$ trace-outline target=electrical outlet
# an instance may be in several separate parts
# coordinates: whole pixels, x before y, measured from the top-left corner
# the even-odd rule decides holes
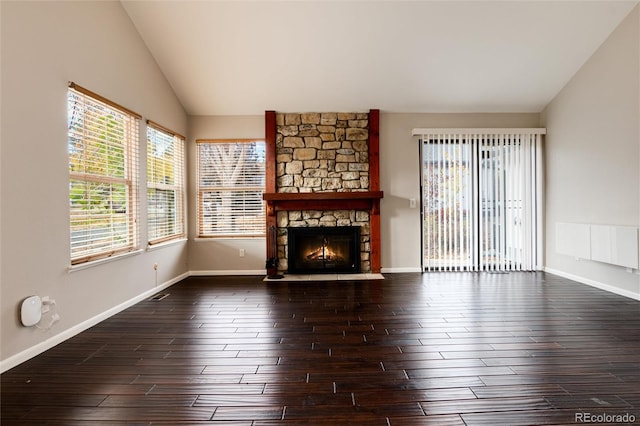
[[[410,200],[409,198],[409,207],[412,208],[416,208],[417,206],[417,200],[415,198],[411,198]]]
[[[244,257],[245,255],[245,249],[239,249],[239,255],[240,257]]]
[[[154,263],[153,265],[153,269],[157,271],[158,269],[158,263]]]

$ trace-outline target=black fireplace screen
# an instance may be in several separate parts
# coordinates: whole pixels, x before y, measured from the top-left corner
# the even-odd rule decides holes
[[[288,227],[288,273],[360,273],[360,226],[342,226],[338,227]]]

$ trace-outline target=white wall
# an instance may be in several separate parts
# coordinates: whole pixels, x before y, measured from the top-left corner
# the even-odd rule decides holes
[[[189,116],[189,125],[188,155],[190,171],[189,191],[191,195],[189,203],[189,216],[190,220],[189,235],[189,269],[194,274],[265,274],[266,246],[265,238],[231,238],[197,239],[197,200],[196,183],[197,155],[195,139],[265,139],[265,119],[263,114],[257,116]],[[240,249],[245,249],[245,257],[239,256]]]
[[[556,253],[556,223],[561,222],[640,226],[640,8],[636,7],[547,107],[542,113],[541,120],[547,128],[546,145],[546,264],[547,270],[634,297],[640,297],[640,274],[627,272],[624,268],[591,261],[579,261],[569,256]]]
[[[134,299],[155,291],[155,286],[170,282],[188,272],[186,243],[176,244],[74,272],[68,272],[70,247],[69,239],[67,129],[66,93],[68,81],[73,81],[180,133],[187,132],[186,115],[119,2],[3,2],[1,6],[2,95],[1,124],[1,184],[2,204],[1,227],[1,367],[5,370],[78,331],[92,322],[111,313]],[[48,332],[20,326],[18,307],[23,298],[35,294],[56,299],[61,321]],[[146,240],[145,194],[142,190],[141,241],[144,248]],[[159,264],[157,278],[153,269],[155,261]],[[147,142],[142,136],[141,147]]]

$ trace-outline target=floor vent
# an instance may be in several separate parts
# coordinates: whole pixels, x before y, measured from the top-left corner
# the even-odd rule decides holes
[[[169,293],[160,293],[155,295],[149,300],[154,301],[160,301],[164,299],[169,296]]]

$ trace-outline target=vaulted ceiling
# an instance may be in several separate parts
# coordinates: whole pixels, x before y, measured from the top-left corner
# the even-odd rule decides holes
[[[540,112],[597,49],[638,2],[634,1],[438,1],[325,0],[271,1],[217,1],[122,1],[123,6],[189,115],[235,115],[260,114],[269,109],[284,111],[356,111],[376,108],[390,112]]]

